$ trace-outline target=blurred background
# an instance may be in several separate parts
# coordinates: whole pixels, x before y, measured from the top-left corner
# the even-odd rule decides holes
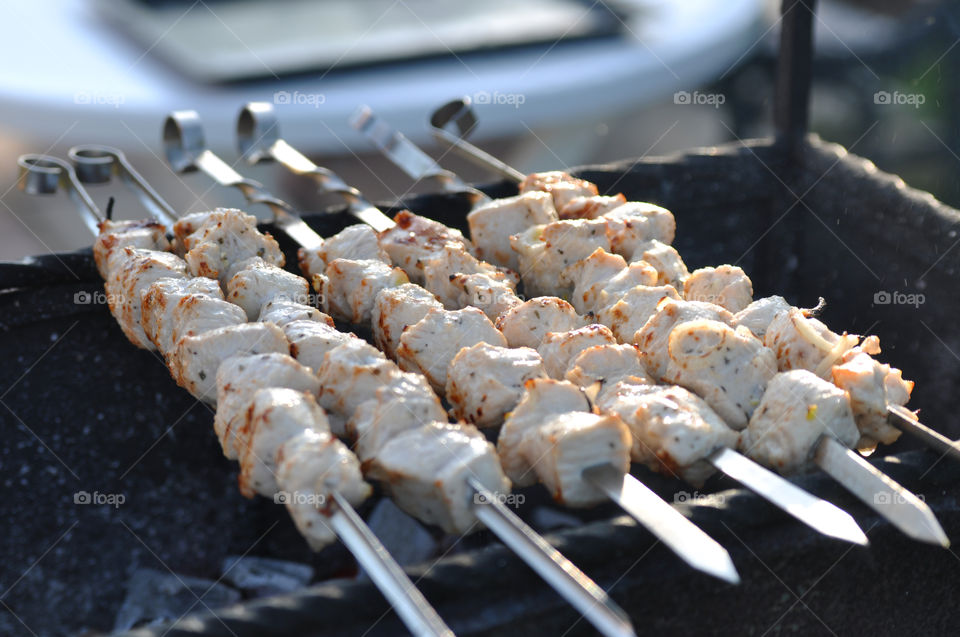
[[[426,121],[434,108],[455,97],[471,95],[481,119],[472,139],[525,172],[676,152],[769,134],[780,3],[774,0],[485,0],[271,0],[36,0],[0,6],[0,149],[0,260],[83,247],[91,240],[65,197],[30,198],[16,190],[16,156],[27,151],[63,155],[75,143],[116,145],[178,210],[189,211],[244,203],[239,194],[214,187],[203,175],[173,175],[163,156],[160,127],[167,112],[195,108],[205,122],[208,145],[243,174],[264,182],[305,211],[321,206],[308,185],[271,166],[250,167],[239,161],[234,130],[238,108],[251,99],[275,103],[283,137],[374,199],[386,202],[418,188],[382,158],[347,122],[362,103],[472,182],[493,178],[446,154],[432,142]],[[959,206],[960,119],[957,115],[960,8],[956,2],[823,0],[818,4],[811,128],[827,140],[836,141],[952,205]],[[120,196],[117,216],[135,218],[144,213]],[[118,188],[102,186],[91,190],[101,208]]]

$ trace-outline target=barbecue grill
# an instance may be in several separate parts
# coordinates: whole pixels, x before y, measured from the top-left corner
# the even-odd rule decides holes
[[[312,563],[321,583],[298,592],[210,611],[202,606],[174,628],[141,628],[138,635],[266,635],[398,634],[404,630],[372,583],[349,579],[356,567],[341,545],[312,555],[282,510],[267,500],[245,500],[236,491],[232,471],[209,432],[210,412],[176,387],[155,354],[128,347],[99,296],[102,286],[89,249],[2,264],[0,275],[3,333],[0,346],[9,364],[1,371],[9,435],[4,437],[5,515],[17,523],[9,528],[3,581],[15,585],[3,604],[42,631],[108,630],[132,569],[146,566],[215,579],[225,556],[244,552]],[[838,147],[804,134],[810,19],[801,2],[786,2],[777,114],[779,137],[657,158],[581,168],[574,173],[633,200],[652,201],[675,212],[680,230],[675,244],[691,267],[738,261],[752,277],[758,297],[776,293],[808,306],[826,294],[825,320],[854,332],[879,334],[888,360],[918,382],[911,405],[922,409],[923,420],[955,439],[960,433],[951,419],[951,386],[959,368],[954,303],[943,297],[960,259],[953,252],[960,214]],[[692,519],[730,550],[744,580],[739,589],[687,570],[641,528],[609,506],[573,514],[583,523],[548,536],[552,543],[605,588],[630,613],[638,631],[672,634],[762,634],[772,626],[805,634],[946,632],[950,625],[954,564],[940,549],[913,543],[823,476],[809,476],[800,484],[853,512],[873,541],[869,550],[836,543],[808,531],[757,498],[717,479],[705,489],[718,497],[679,504]],[[456,634],[590,634],[593,629],[508,551],[481,533],[439,561],[408,570]],[[929,503],[950,536],[960,528],[957,494],[960,467],[930,451],[911,451],[906,438],[873,462]],[[405,208],[463,229],[469,198],[449,194],[418,196],[383,206],[389,213]],[[92,486],[101,492],[128,494],[121,507],[75,505],[74,493]],[[341,209],[305,218],[324,237],[356,222]],[[670,500],[690,487],[654,476],[647,483]],[[916,306],[882,302],[893,292],[925,294],[925,302]],[[503,182],[481,188],[492,197],[513,194]],[[12,613],[1,618],[6,633],[24,632]],[[296,263],[294,245],[280,239],[290,263]],[[531,488],[528,506],[542,504],[543,495]],[[38,563],[19,580],[24,564]]]

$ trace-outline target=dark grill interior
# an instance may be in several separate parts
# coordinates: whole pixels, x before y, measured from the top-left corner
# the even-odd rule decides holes
[[[353,560],[340,544],[312,556],[281,508],[264,499],[246,501],[236,492],[236,467],[222,457],[211,428],[212,413],[174,385],[158,357],[128,344],[103,304],[74,304],[75,293],[103,289],[88,250],[0,266],[0,350],[5,394],[2,511],[8,521],[7,554],[0,581],[11,582],[63,533],[67,533],[40,566],[29,571],[6,602],[34,628],[55,633],[110,629],[131,571],[139,565],[215,579],[224,556],[246,552],[314,564],[320,579],[353,575]],[[960,228],[960,214],[835,147],[811,137],[793,162],[783,147],[764,140],[667,158],[585,168],[578,172],[604,189],[673,209],[678,221],[677,247],[690,267],[737,261],[754,280],[756,297],[777,293],[805,307],[826,296],[825,321],[835,328],[880,335],[885,359],[918,383],[910,406],[921,409],[923,421],[955,439],[960,433],[951,411],[960,347],[952,318],[958,306],[949,293],[960,254],[951,250]],[[583,513],[584,525],[549,538],[628,610],[641,634],[762,634],[780,618],[773,633],[827,634],[827,628],[860,634],[944,633],[952,616],[950,576],[956,567],[948,553],[910,541],[822,476],[810,476],[803,484],[855,514],[873,544],[864,550],[822,538],[742,491],[725,491],[722,505],[695,504],[685,510],[730,551],[745,582],[737,589],[692,572],[636,525],[609,507]],[[481,534],[435,565],[414,569],[421,589],[458,635],[591,634],[593,629],[513,555]],[[394,635],[404,631],[377,590],[369,582],[324,582],[284,599],[255,601],[211,616],[198,604],[196,619],[165,635],[357,634]],[[888,450],[902,454],[879,462],[890,475],[926,498],[950,536],[960,527],[957,498],[960,469],[928,451],[910,451],[907,439]],[[468,202],[451,194],[401,202],[416,212],[462,227]],[[73,493],[90,488],[128,494],[120,509],[74,506]],[[874,295],[882,291],[923,292],[927,297],[922,305],[874,305]],[[307,218],[325,237],[353,222],[345,213]],[[686,486],[637,468],[636,474],[668,498]],[[0,614],[2,632],[16,635],[19,624],[8,614]],[[531,505],[544,499],[538,486],[527,490]],[[732,483],[715,479],[706,490],[723,491]],[[503,184],[487,189],[492,195],[510,194]],[[142,634],[161,635],[165,628],[141,630]]]

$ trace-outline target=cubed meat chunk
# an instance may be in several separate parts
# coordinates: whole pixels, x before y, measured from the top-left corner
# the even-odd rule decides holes
[[[547,333],[568,331],[586,325],[587,321],[577,313],[571,304],[557,297],[537,297],[513,306],[497,318],[496,327],[502,332],[510,347],[525,347],[538,348]]]
[[[479,259],[514,270],[518,270],[519,262],[516,253],[511,246],[510,236],[518,234],[535,225],[546,224],[559,219],[551,196],[546,192],[532,191],[517,196],[495,200],[479,205],[467,215],[471,239]]]
[[[482,342],[462,349],[450,363],[446,386],[446,396],[452,407],[454,416],[482,428],[499,426],[502,422],[504,415],[515,407],[522,397],[526,381],[536,378],[547,378],[541,357],[535,350],[528,348],[507,348]]]
[[[719,321],[697,320],[679,324],[671,332],[668,345],[669,360],[663,381],[680,385],[698,394],[734,429],[742,430],[759,404],[769,381],[777,372],[776,356],[745,328],[733,328]]]
[[[853,447],[860,437],[846,392],[806,370],[794,370],[777,374],[770,382],[763,398],[742,437],[741,445],[744,453],[754,460],[785,475],[803,472],[812,468],[811,460],[821,436],[830,435],[846,446]]]
[[[721,306],[734,313],[740,312],[749,306],[752,301],[753,291],[752,283],[742,269],[736,266],[722,265],[715,268],[711,267],[702,268],[695,271],[684,281],[684,298],[691,301],[699,301],[713,303]]]
[[[407,328],[400,337],[400,345],[397,350],[397,361],[404,370],[421,372],[439,394],[445,391],[449,364],[461,349],[483,342],[499,346],[507,346],[506,339],[483,312],[475,308],[454,311],[432,309],[416,324]]]

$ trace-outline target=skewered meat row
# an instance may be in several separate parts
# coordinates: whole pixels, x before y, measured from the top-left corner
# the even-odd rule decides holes
[[[244,410],[242,406],[244,394],[249,405],[251,394],[258,389],[275,389],[274,384],[286,389],[311,391],[320,386],[319,380],[288,356],[279,353],[262,356],[238,356],[225,358],[218,372],[223,411],[218,410],[219,433],[226,453],[238,457],[244,463],[241,475],[241,487],[247,495],[257,488],[245,483],[251,475],[262,475],[263,468],[248,468],[253,458],[265,459],[264,453],[250,454],[246,449],[257,441],[258,421],[250,419],[267,408],[260,403],[254,404]],[[431,430],[432,442],[447,443],[449,449],[470,448],[473,459],[467,464],[471,467],[482,465],[485,454],[488,467],[486,475],[501,479],[485,480],[485,484],[497,490],[507,487],[492,447],[488,445],[486,450],[468,435],[460,435],[451,442],[442,427],[436,431]],[[294,330],[310,319],[320,319],[317,324],[329,329],[329,318],[321,316],[310,308],[295,308],[295,304],[284,298],[281,291],[280,298],[266,301],[263,307],[264,314],[278,317],[287,329]],[[301,530],[316,547],[333,538],[328,528],[316,528],[316,514],[311,515],[302,502],[287,503],[302,510],[290,509]],[[279,449],[274,465],[268,458],[264,467],[287,467],[286,475],[295,476],[301,474],[290,471],[291,457],[299,457],[302,453],[281,453]],[[306,440],[304,448],[326,449],[331,444],[312,435],[297,438]],[[397,479],[396,467],[387,465],[387,471],[402,489],[418,489],[417,485],[409,485],[409,480],[415,478]],[[461,522],[468,516],[468,502],[453,503],[457,520]],[[259,327],[274,331],[281,329],[272,324],[245,324],[249,328]],[[367,493],[367,487],[343,488],[346,493]],[[375,350],[367,346],[385,364],[389,363]],[[237,412],[242,415],[243,424],[236,426]],[[454,472],[456,463],[449,463],[447,473]],[[443,511],[445,504],[430,507],[437,511]],[[346,452],[344,447],[332,456],[342,455],[339,451]],[[430,483],[435,482],[435,475],[431,475]],[[441,435],[439,439],[434,435],[438,430]],[[465,484],[453,488],[465,489]],[[178,345],[176,351],[182,350],[182,345]],[[352,336],[348,339],[360,343]],[[325,417],[323,429],[327,429]],[[301,408],[298,413],[307,413]],[[224,328],[210,330],[216,332]],[[281,462],[280,457],[288,458]]]
[[[312,397],[320,387],[316,377],[286,354],[287,346],[280,328],[272,324],[245,324],[246,312],[234,305],[240,315],[224,312],[225,300],[218,284],[210,279],[158,278],[153,269],[142,268],[143,263],[175,263],[176,255],[157,252],[149,262],[141,250],[125,248],[125,254],[111,258],[109,263],[126,273],[127,289],[138,290],[149,284],[144,293],[144,321],[166,358],[176,380],[200,397],[210,398],[210,391],[193,383],[207,383],[223,374],[232,376],[234,381],[221,387],[214,427],[227,455],[241,461],[240,488],[243,495],[274,495],[279,489],[307,497],[297,497],[285,502],[298,528],[315,550],[336,538],[323,518],[328,509],[318,508],[317,503],[331,502],[334,490],[354,505],[366,499],[371,489],[362,479],[358,459],[330,433],[325,415]],[[265,340],[277,350],[263,355],[254,354]],[[129,311],[119,315],[124,322],[130,321]],[[140,281],[134,281],[131,272],[141,272]],[[180,276],[183,267],[170,270]],[[108,271],[108,283],[115,277]]]
[[[684,301],[685,309],[660,301],[669,309],[656,315],[661,326],[647,324],[635,333],[654,375],[665,382],[678,382],[707,396],[708,402],[736,428],[745,427],[767,383],[778,370],[777,357],[780,369],[801,365],[831,379],[834,367],[860,340],[856,337],[834,334],[817,321],[811,325],[798,309],[791,309],[778,296],[753,306],[751,283],[741,269],[730,266],[700,269],[683,281],[684,296],[717,302],[706,308],[687,305],[699,301]],[[839,377],[862,396],[870,395],[871,409],[849,393],[851,401],[856,407],[858,424],[862,426],[861,447],[879,440],[894,441],[900,432],[886,424],[886,404],[903,404],[909,396],[911,386],[900,378],[898,370],[892,373],[860,351],[857,377],[844,376],[844,370],[839,370]],[[617,262],[614,256],[599,248],[580,265],[569,266],[563,273],[575,283],[574,300],[606,319],[611,318],[611,301],[615,299],[626,264]],[[730,391],[722,380],[732,369],[742,374],[743,369],[751,370],[748,381],[739,391]],[[720,321],[712,325],[700,324],[674,337],[674,328],[698,314]],[[774,356],[756,337],[756,331],[771,345],[781,344]],[[736,325],[740,319],[745,322],[739,336],[729,325]],[[730,352],[738,352],[746,365],[738,364]],[[604,295],[604,279],[608,279],[611,292]],[[732,317],[723,310],[743,312],[742,316]],[[642,283],[633,289],[647,291],[648,284]]]

